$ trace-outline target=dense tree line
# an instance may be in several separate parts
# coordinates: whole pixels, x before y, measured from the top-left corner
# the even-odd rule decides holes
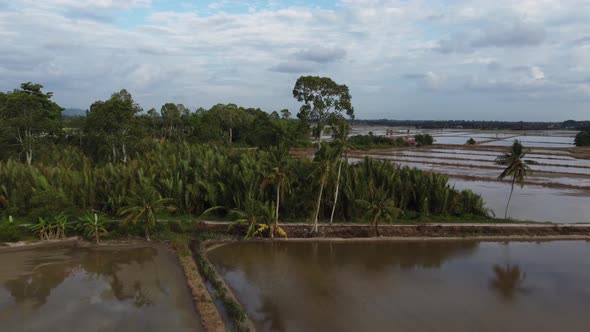
[[[197,216],[214,211],[247,223],[251,234],[262,231],[280,234],[277,224],[279,220],[313,220],[316,232],[318,220],[384,220],[435,215],[457,216],[488,215],[481,197],[469,191],[460,192],[450,187],[445,176],[369,159],[353,164],[348,162],[347,153],[354,146],[348,136],[350,125],[347,119],[354,116],[349,89],[327,78],[301,77],[296,84],[292,95],[303,104],[294,120],[288,110],[268,113],[258,109],[240,107],[234,104],[218,104],[207,110],[201,108],[193,111],[181,104],[165,103],[158,112],[152,108],[145,113],[126,89],[113,93],[108,100],[93,102],[84,116],[62,120],[60,106],[51,101],[52,94],[41,92],[42,86],[29,83],[23,84],[20,89],[0,94],[1,161],[0,166],[0,216],[35,221],[34,230],[41,239],[66,235],[68,216],[80,216],[82,233],[97,238],[105,232],[103,215],[120,218],[132,224],[140,224],[147,238],[162,213]],[[311,136],[315,136],[319,148],[313,160],[291,158],[289,147],[312,145]],[[334,138],[331,142],[321,142],[321,135],[328,127]],[[369,210],[381,217],[367,216]]]

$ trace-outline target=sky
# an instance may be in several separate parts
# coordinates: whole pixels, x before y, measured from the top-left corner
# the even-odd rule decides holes
[[[268,112],[288,108],[295,113],[300,106],[292,96],[292,88],[300,75],[326,76],[349,87],[357,118],[563,121],[569,119],[590,121],[590,0],[476,0],[472,1],[330,0],[175,1],[145,0],[0,0],[0,91],[9,91],[28,81],[41,84],[54,93],[54,100],[64,107],[87,109],[94,101],[108,99],[112,93],[125,87],[144,109],[159,108],[166,102],[182,103],[192,109],[230,102],[246,107],[259,107]]]

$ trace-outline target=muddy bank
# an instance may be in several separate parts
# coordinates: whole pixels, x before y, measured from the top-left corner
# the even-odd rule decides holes
[[[379,226],[379,234],[383,237],[464,237],[487,236],[521,236],[528,237],[551,236],[590,236],[590,225],[509,225],[472,225],[451,224],[447,225],[385,225]],[[321,225],[315,237],[340,238],[367,238],[376,236],[374,227],[367,225],[333,226]],[[221,224],[199,223],[199,231],[212,231],[232,234],[238,236],[243,236],[246,232],[246,227],[233,227],[231,231],[227,231],[227,224]],[[295,225],[281,224],[289,238],[309,238],[314,237],[310,231],[311,227],[307,225]]]

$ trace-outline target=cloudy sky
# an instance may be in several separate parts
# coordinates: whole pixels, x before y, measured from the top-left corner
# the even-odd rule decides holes
[[[106,98],[115,91],[126,87],[145,109],[169,102],[183,103],[191,108],[229,102],[270,111],[286,108],[296,111],[298,107],[290,92],[299,75],[327,76],[349,86],[358,118],[528,120],[590,119],[590,0],[498,0],[452,1],[338,0],[169,1],[153,0],[0,0],[0,91],[10,90],[27,81],[39,82],[55,94],[55,100],[64,107],[87,108],[93,101]]]

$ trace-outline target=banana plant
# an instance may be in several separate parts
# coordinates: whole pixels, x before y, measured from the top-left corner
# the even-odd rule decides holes
[[[100,237],[104,235],[108,235],[108,232],[106,228],[106,221],[104,217],[96,213],[88,213],[79,219],[78,226],[78,230],[87,237],[95,239],[97,245],[100,243]]]

